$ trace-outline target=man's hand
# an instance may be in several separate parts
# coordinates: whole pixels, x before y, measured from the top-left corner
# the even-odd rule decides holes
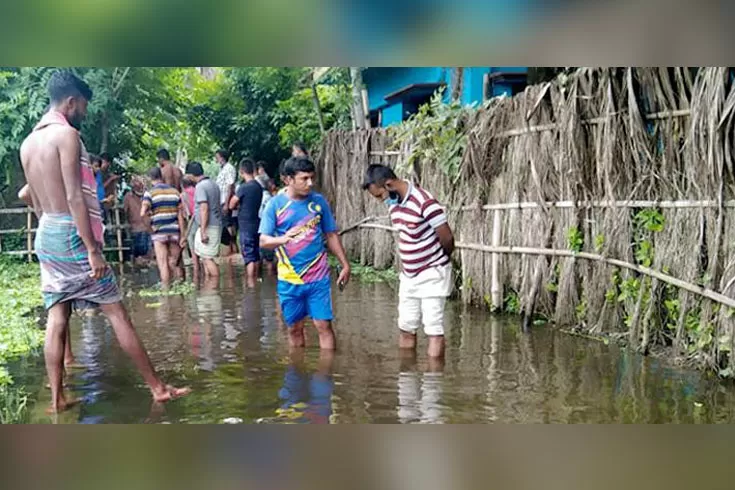
[[[282,240],[283,244],[286,244],[293,240],[293,239],[301,233],[301,228],[299,227],[294,227],[290,229],[283,235]]]
[[[187,243],[187,237],[183,236],[180,238],[179,245],[181,249],[184,249],[186,247]]]
[[[342,287],[348,284],[349,281],[351,276],[351,269],[348,263],[347,265],[343,266],[342,271],[341,271],[337,280],[338,284]]]
[[[107,268],[107,264],[100,250],[96,249],[88,252],[88,259],[91,270],[89,274],[93,279],[97,280],[101,279],[104,275]]]
[[[201,241],[203,244],[208,244],[209,242],[209,238],[207,233],[205,229],[201,229],[200,231]]]

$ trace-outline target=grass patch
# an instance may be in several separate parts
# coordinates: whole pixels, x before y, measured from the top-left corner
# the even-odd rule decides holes
[[[393,268],[380,270],[351,261],[350,264],[352,278],[356,278],[362,283],[372,284],[377,283],[397,283],[399,278],[398,272]],[[329,262],[331,267],[335,268],[339,267],[339,263],[335,257],[329,256]]]
[[[138,293],[140,297],[158,297],[165,296],[188,295],[193,293],[196,289],[193,283],[187,282],[177,282],[168,287],[163,287],[160,283],[151,288],[147,288],[142,290]]]
[[[23,389],[13,386],[13,380],[7,368],[7,363],[11,360],[36,352],[43,342],[44,333],[38,326],[39,319],[37,313],[43,303],[40,287],[40,272],[39,265],[0,257],[0,289],[4,297],[0,304],[0,357],[0,424],[19,423],[25,420],[28,398]]]

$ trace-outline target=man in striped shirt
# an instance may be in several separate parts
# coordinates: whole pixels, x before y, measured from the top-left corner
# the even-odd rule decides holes
[[[369,165],[362,188],[387,205],[393,227],[398,230],[399,254],[402,269],[400,277],[398,326],[400,330],[399,347],[409,349],[416,349],[416,332],[421,324],[429,338],[428,355],[432,358],[443,357],[445,343],[444,339],[443,318],[444,306],[452,287],[451,261],[450,257],[454,249],[454,239],[443,208],[430,193],[413,183],[399,179],[391,169],[382,165]]]
[[[170,185],[164,183],[161,168],[155,167],[150,170],[148,175],[153,184],[151,190],[145,193],[141,210],[141,216],[145,218],[150,212],[151,220],[151,226],[153,230],[152,239],[161,280],[164,285],[170,282],[172,274],[178,279],[183,279],[183,270],[178,266],[181,250],[179,242],[182,231],[186,230],[184,224],[182,202],[178,191]]]

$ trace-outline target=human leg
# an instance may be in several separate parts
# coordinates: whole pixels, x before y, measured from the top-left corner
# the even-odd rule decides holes
[[[307,309],[304,294],[304,284],[291,284],[284,281],[278,281],[277,290],[279,302],[281,309],[283,320],[288,329],[289,337],[289,344],[291,348],[300,348],[305,346],[304,327],[304,321],[307,315]]]
[[[164,241],[162,237],[154,237],[153,240],[154,244],[154,248],[157,265],[158,266],[160,279],[162,284],[167,285],[169,284],[171,277],[168,256],[168,245],[166,241]]]
[[[443,322],[444,310],[446,299],[445,297],[430,297],[421,299],[421,314],[424,327],[424,331],[429,340],[428,351],[427,353],[430,358],[439,358],[443,357],[445,348],[445,342]]]
[[[306,302],[307,312],[312,319],[319,335],[319,344],[321,349],[333,350],[336,349],[336,338],[331,323],[333,316],[331,294],[331,282],[327,279],[306,285],[306,294],[305,298]]]
[[[62,380],[64,368],[64,354],[71,311],[71,303],[65,302],[56,304],[49,309],[48,314],[44,350],[45,363],[51,391],[51,405],[48,411],[54,413],[63,411],[71,407],[76,401],[70,402],[64,397]]]
[[[398,315],[399,339],[399,348],[404,349],[415,349],[416,345],[416,333],[421,323],[421,300],[417,298],[406,296],[399,296]]]
[[[179,243],[179,236],[173,234],[168,242],[168,264],[173,276],[178,280],[183,279],[184,273],[181,261],[181,249]]]
[[[184,396],[190,392],[190,388],[177,388],[164,384],[157,374],[136,332],[125,307],[120,301],[116,303],[100,305],[100,308],[110,322],[122,349],[132,360],[148,386],[156,402],[165,402],[177,397]]]

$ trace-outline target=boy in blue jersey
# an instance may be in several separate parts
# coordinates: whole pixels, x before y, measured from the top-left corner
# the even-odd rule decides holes
[[[330,273],[325,246],[339,259],[342,269],[337,282],[344,286],[350,279],[350,267],[338,234],[338,228],[331,210],[323,196],[312,191],[315,167],[311,161],[305,158],[291,158],[283,165],[283,175],[287,185],[286,192],[272,197],[262,215],[260,227],[260,244],[262,248],[275,250],[278,263],[278,293],[284,321],[289,328],[289,339],[291,347],[301,347],[305,345],[303,328],[306,316],[311,317],[319,335],[320,349],[336,349],[334,333],[331,327],[332,313]]]

